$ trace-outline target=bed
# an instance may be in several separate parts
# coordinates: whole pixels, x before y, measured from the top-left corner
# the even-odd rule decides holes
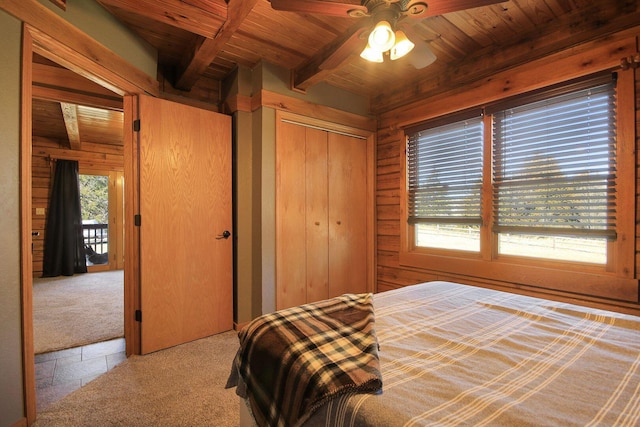
[[[374,326],[369,335],[378,343],[374,350],[379,360],[381,391],[375,389],[337,393],[315,406],[309,415],[281,425],[328,426],[454,426],[459,425],[488,426],[640,426],[640,318],[633,316],[454,283],[434,281],[373,295]],[[245,423],[253,408],[249,399],[248,409],[241,417]],[[253,372],[266,368],[258,363]],[[252,390],[244,390],[244,397],[250,396]]]

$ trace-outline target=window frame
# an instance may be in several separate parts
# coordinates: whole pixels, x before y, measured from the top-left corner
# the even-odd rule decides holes
[[[482,224],[480,230],[480,253],[443,249],[417,247],[415,243],[415,226],[408,223],[407,170],[406,148],[401,156],[401,215],[399,264],[403,266],[431,270],[440,278],[447,274],[469,276],[473,278],[501,281],[516,285],[532,286],[546,290],[584,294],[590,296],[627,301],[638,301],[638,288],[635,273],[635,112],[635,81],[633,73],[619,72],[617,83],[617,110],[616,119],[617,137],[616,156],[618,160],[618,180],[616,188],[618,193],[618,219],[617,224],[618,238],[608,243],[607,261],[605,265],[498,254],[497,242],[498,234],[494,230],[493,216],[492,149],[492,117],[489,113],[484,116],[484,152],[482,206]],[[555,88],[569,87],[576,82],[564,81],[535,91],[523,92],[519,97],[532,97],[536,92],[547,93],[550,98]],[[467,107],[491,109],[494,104],[504,104],[509,101],[506,97],[483,105],[472,105]],[[405,144],[408,140],[409,132],[426,121],[404,127]],[[446,118],[450,113],[439,115],[434,113],[433,118]]]

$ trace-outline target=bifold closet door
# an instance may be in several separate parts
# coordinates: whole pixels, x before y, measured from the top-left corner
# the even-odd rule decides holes
[[[282,122],[276,146],[276,283],[276,308],[281,309],[305,303],[307,299],[306,290],[306,201],[305,197],[306,191],[305,179],[306,175],[306,153],[305,149],[306,131],[305,127]]]
[[[306,282],[307,302],[318,301],[329,297],[329,266],[328,231],[329,227],[328,216],[328,147],[327,142],[329,132],[312,128],[306,128],[306,167],[305,178],[306,248]]]
[[[367,292],[367,140],[288,122],[281,122],[276,147],[276,308],[280,309],[337,296],[349,292]]]
[[[329,267],[329,296],[335,296],[347,293],[364,293],[367,289],[367,155],[366,140],[336,133],[328,133],[328,203],[329,239],[328,243]]]

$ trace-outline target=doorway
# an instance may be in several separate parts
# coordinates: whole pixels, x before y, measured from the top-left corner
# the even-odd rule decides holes
[[[32,313],[35,368],[37,380],[37,412],[110,369],[125,358],[124,317],[124,187],[123,100],[121,96],[34,52],[32,59],[32,96],[31,155],[33,255]],[[49,196],[55,164],[60,159],[77,160],[79,165],[84,245],[87,252],[88,273],[42,279],[42,261]]]

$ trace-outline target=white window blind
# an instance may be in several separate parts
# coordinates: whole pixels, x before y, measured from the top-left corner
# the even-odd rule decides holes
[[[478,113],[475,117],[429,128],[408,130],[409,137],[407,151],[408,219],[409,223],[438,223],[481,224],[481,202],[483,155],[483,125],[482,118]]]
[[[616,238],[616,174],[615,83],[610,82],[499,111],[494,113],[493,144],[493,186],[495,231],[502,233],[515,233]]]

